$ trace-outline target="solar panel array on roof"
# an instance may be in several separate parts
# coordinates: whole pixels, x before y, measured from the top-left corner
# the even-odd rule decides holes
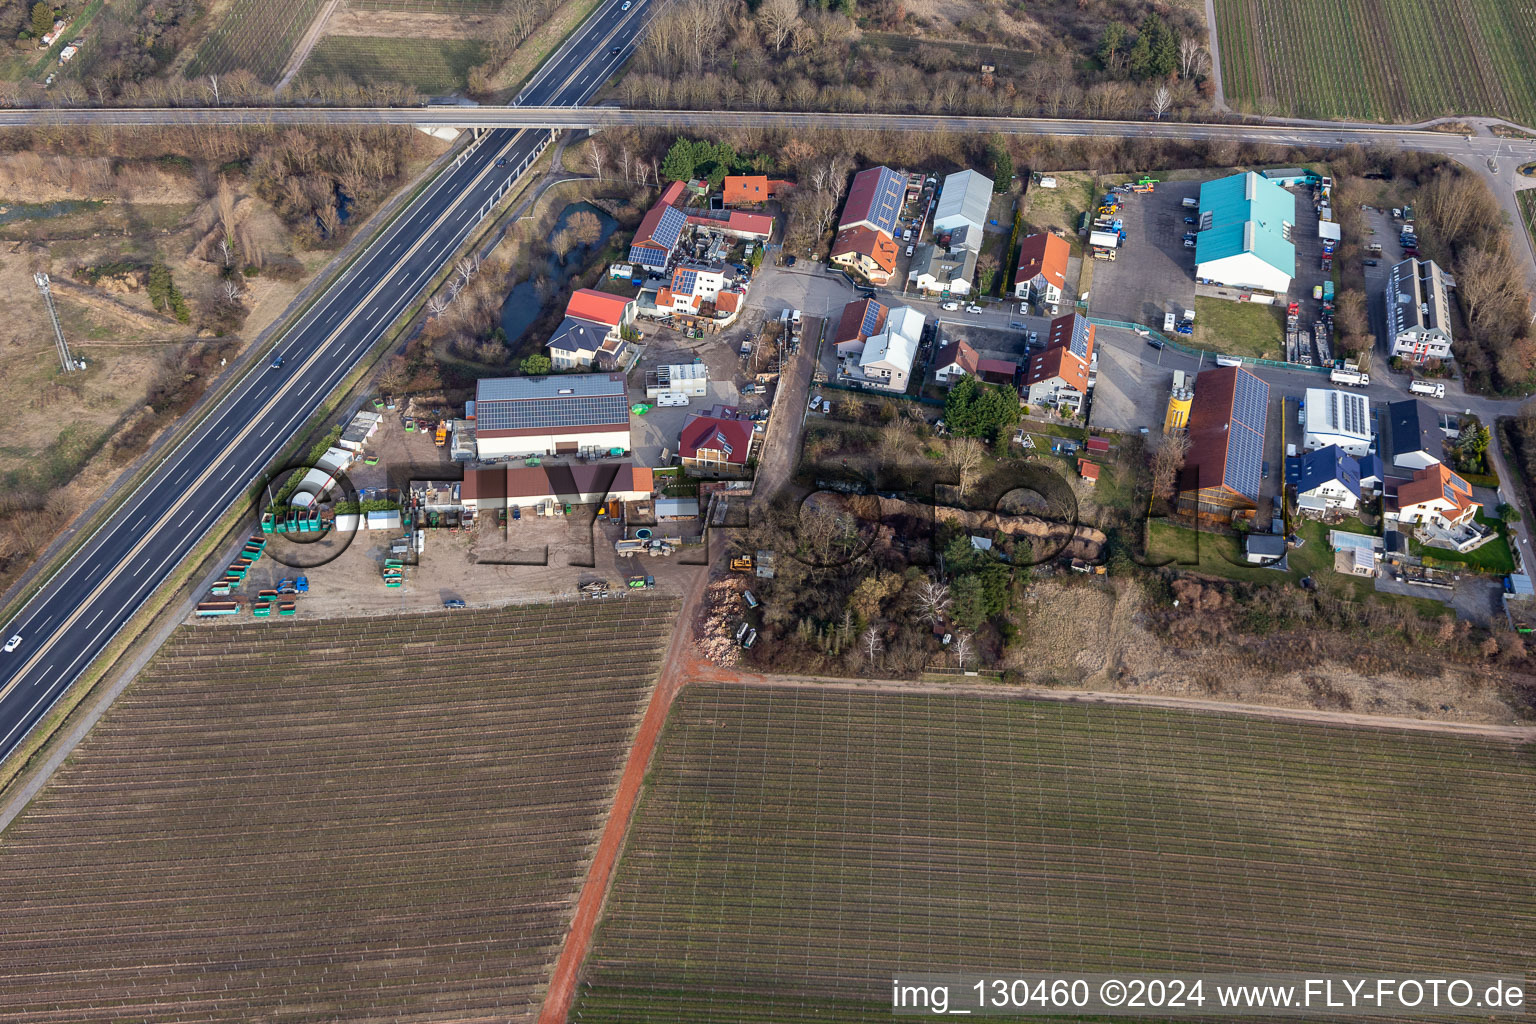
[[[693,296],[696,287],[698,276],[698,271],[689,269],[681,269],[676,272],[672,286],[674,293]]]
[[[686,214],[677,208],[669,206],[663,213],[652,235],[653,240],[668,248],[675,247],[680,237],[682,230],[686,223]]]
[[[860,328],[860,334],[865,337],[872,336],[878,330],[881,316],[885,308],[880,304],[868,299]]]
[[[623,377],[613,381],[606,373],[535,378],[500,378],[480,381],[477,390],[476,426],[480,432],[511,429],[628,425],[628,401]]]
[[[1261,482],[1268,400],[1268,384],[1240,368],[1236,374],[1232,416],[1230,422],[1224,483],[1253,501],[1257,502]]]
[[[1072,353],[1082,360],[1088,360],[1088,337],[1090,325],[1085,317],[1074,315],[1069,345]]]

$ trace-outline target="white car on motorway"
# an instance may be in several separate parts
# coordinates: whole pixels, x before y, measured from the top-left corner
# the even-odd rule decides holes
[[[959,309],[959,303],[954,301],[947,301],[941,304],[941,309],[945,311],[955,311]]]
[[[624,0],[621,6],[621,11],[627,11],[631,8],[632,4],[632,0]]]
[[[19,647],[22,641],[22,636],[18,634],[10,637],[5,644],[3,649],[5,653],[13,652]]]

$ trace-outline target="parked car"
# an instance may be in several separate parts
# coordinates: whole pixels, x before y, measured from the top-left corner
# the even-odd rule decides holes
[[[1033,346],[1038,344],[1038,332],[1034,331],[1029,331],[1028,340],[1029,345]]]
[[[467,607],[466,602],[461,599],[446,599],[443,603],[445,609],[462,609]]]
[[[1025,330],[1026,326],[1024,323],[1016,321],[1011,321],[1009,327],[1013,330]]]
[[[915,250],[915,246],[911,244],[908,244],[905,249],[905,256],[909,258],[913,256]]]
[[[1195,240],[1190,238],[1186,238],[1182,241],[1185,248],[1192,249],[1196,246]]]
[[[785,262],[786,266],[793,267],[797,261],[797,257],[793,255],[787,255],[785,258]]]
[[[959,303],[955,301],[946,301],[941,304],[941,309],[945,311],[955,311],[959,309]]]
[[[821,395],[813,395],[809,401],[809,408],[813,411],[819,410],[822,400]]]
[[[1365,266],[1370,266],[1374,267],[1379,265],[1379,261],[1375,259],[1367,259],[1363,262]]]
[[[1197,218],[1187,216],[1183,219],[1185,224],[1194,224],[1198,223]]]

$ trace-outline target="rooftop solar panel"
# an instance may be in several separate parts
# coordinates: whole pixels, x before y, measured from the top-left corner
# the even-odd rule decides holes
[[[1261,479],[1268,396],[1268,384],[1246,371],[1238,368],[1235,378],[1235,389],[1225,468],[1224,482],[1253,501],[1257,501]]]
[[[880,316],[884,309],[879,303],[867,299],[864,315],[861,322],[860,333],[866,337],[874,334],[878,327]]]
[[[653,234],[653,239],[668,248],[675,247],[686,223],[686,214],[675,207],[669,206],[663,214]]]

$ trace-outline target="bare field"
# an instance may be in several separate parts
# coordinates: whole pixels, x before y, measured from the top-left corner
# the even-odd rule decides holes
[[[536,1009],[677,609],[675,601],[638,598],[620,602],[399,617],[383,628],[378,622],[200,624],[179,631],[28,810],[0,838],[0,1021],[528,1020]]]
[[[1091,707],[945,695],[893,695],[693,683],[675,704],[599,928],[573,1018],[586,1022],[889,1021],[891,977],[905,972],[999,970],[1410,970],[1454,963],[1457,970],[1527,972],[1536,873],[1522,854],[1536,837],[1528,795],[1536,775],[1530,749],[1503,742],[1155,710]]]

